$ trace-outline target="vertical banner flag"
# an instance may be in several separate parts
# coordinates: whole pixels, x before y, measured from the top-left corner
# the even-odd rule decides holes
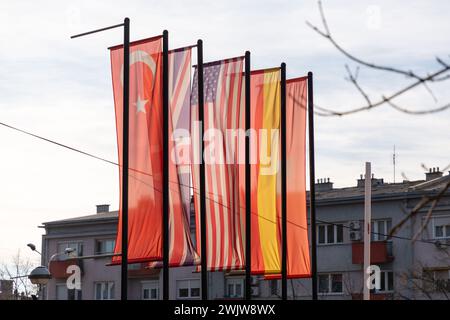
[[[251,199],[252,215],[251,220],[252,264],[251,269],[253,274],[268,274],[279,273],[281,269],[281,229],[280,184],[279,177],[281,173],[279,169],[280,147],[280,68],[254,71],[251,74],[251,133],[250,137],[251,145],[251,180]]]
[[[245,214],[245,203],[241,202],[238,185],[244,186],[244,181],[240,178],[239,156],[245,154],[238,152],[241,140],[242,148],[245,135],[244,128],[243,80],[242,76],[244,57],[240,57],[221,61],[204,64],[204,133],[199,132],[200,125],[196,121],[198,117],[198,106],[197,69],[194,75],[194,86],[191,97],[191,108],[193,124],[192,134],[193,158],[192,168],[193,174],[194,197],[196,217],[196,228],[200,231],[199,162],[202,158],[199,152],[200,134],[203,134],[204,143],[206,213],[207,245],[207,268],[212,271],[242,269],[245,263],[244,250]],[[196,244],[197,252],[201,252],[201,243],[200,232],[197,232]]]
[[[307,77],[287,80],[286,87],[286,107],[287,117],[286,122],[287,128],[286,133],[287,157],[286,161],[287,165],[287,272],[287,277],[292,278],[311,277],[311,271],[308,234],[306,199],[306,127],[307,93]]]
[[[129,196],[128,257],[129,263],[136,263],[162,259],[162,182],[163,176],[162,149],[162,35],[139,41],[130,44],[130,114],[129,125]],[[123,46],[110,47],[117,134],[120,184],[122,187],[122,137],[123,99],[122,95],[123,83]],[[119,222],[114,253],[121,254],[121,213],[119,209]],[[113,265],[121,262],[121,256],[115,256],[112,260]]]
[[[286,87],[286,133],[287,157],[286,161],[287,165],[287,268],[287,274],[288,278],[294,278],[311,277],[311,271],[307,219],[306,196],[306,121],[307,99],[307,76],[298,78],[287,80]],[[273,275],[268,274],[265,278],[281,278],[281,274]]]
[[[199,257],[196,252],[191,238],[190,229],[190,162],[191,158],[190,153],[190,126],[191,66],[191,47],[178,49],[169,51],[169,102],[170,106],[169,119],[169,240],[169,265],[173,267],[199,264]],[[149,263],[149,268],[157,268],[162,267],[162,261]]]

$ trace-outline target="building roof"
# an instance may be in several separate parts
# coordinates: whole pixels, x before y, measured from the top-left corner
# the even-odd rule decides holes
[[[118,219],[118,211],[109,211],[111,212],[107,212],[90,215],[77,217],[73,218],[58,220],[54,221],[46,222],[43,223],[44,226],[55,225],[66,224],[79,223],[94,222],[98,222],[104,220],[113,220]]]
[[[372,196],[374,199],[379,198],[393,198],[396,196],[402,196],[413,195],[421,196],[425,193],[436,193],[442,190],[450,181],[450,174],[428,181],[421,180],[413,181],[404,181],[400,183],[386,183],[376,184],[372,186]],[[355,187],[335,188],[323,191],[316,191],[316,201],[321,202],[357,199],[363,199],[365,190],[363,186],[353,186]],[[66,219],[47,222],[43,223],[44,226],[50,226],[93,222],[97,223],[103,221],[114,220],[118,219],[118,211],[109,211],[111,212],[106,212]],[[450,187],[446,192],[450,194]],[[309,203],[309,195],[307,198]]]
[[[450,174],[428,181],[421,180],[413,181],[404,181],[400,183],[384,183],[372,185],[372,197],[377,198],[382,198],[398,196],[415,195],[422,195],[425,193],[436,193],[443,189],[450,181]],[[353,187],[337,188],[321,191],[316,191],[316,201],[338,200],[342,199],[363,198],[364,196],[365,190],[364,186],[355,186]],[[450,193],[450,190],[446,191]]]

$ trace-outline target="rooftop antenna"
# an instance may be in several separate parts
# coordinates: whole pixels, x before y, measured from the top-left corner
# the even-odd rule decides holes
[[[396,178],[396,151],[395,146],[394,144],[393,151],[393,181],[395,184]]]

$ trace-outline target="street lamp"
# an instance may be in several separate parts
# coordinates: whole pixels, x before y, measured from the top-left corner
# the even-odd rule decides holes
[[[42,255],[37,249],[36,251],[36,246],[34,244],[30,243],[27,244],[27,245],[32,251],[36,252],[40,255],[42,256]]]
[[[51,278],[51,275],[48,268],[44,266],[40,266],[32,270],[28,277],[32,284],[39,285],[39,286],[44,285],[46,285]]]
[[[77,249],[71,248],[67,248],[62,252],[56,253],[51,256],[48,262],[48,266],[39,266],[32,270],[28,277],[31,283],[39,286],[39,293],[42,289],[42,286],[47,284],[52,277],[50,271],[50,263],[58,256],[64,254],[69,255]],[[31,250],[36,252],[42,256],[40,252],[36,250],[36,246],[32,243],[26,244]]]

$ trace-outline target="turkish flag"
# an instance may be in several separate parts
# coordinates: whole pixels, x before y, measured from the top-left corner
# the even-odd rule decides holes
[[[162,259],[162,189],[163,175],[162,96],[162,35],[130,44],[130,78],[129,123],[129,174],[128,199],[129,203],[128,212],[128,263],[136,263]],[[112,70],[112,75],[116,120],[121,195],[120,199],[119,222],[114,253],[121,253],[122,231],[122,200],[123,126],[123,46],[110,47]],[[115,256],[111,263],[116,264],[121,263],[121,256]]]

